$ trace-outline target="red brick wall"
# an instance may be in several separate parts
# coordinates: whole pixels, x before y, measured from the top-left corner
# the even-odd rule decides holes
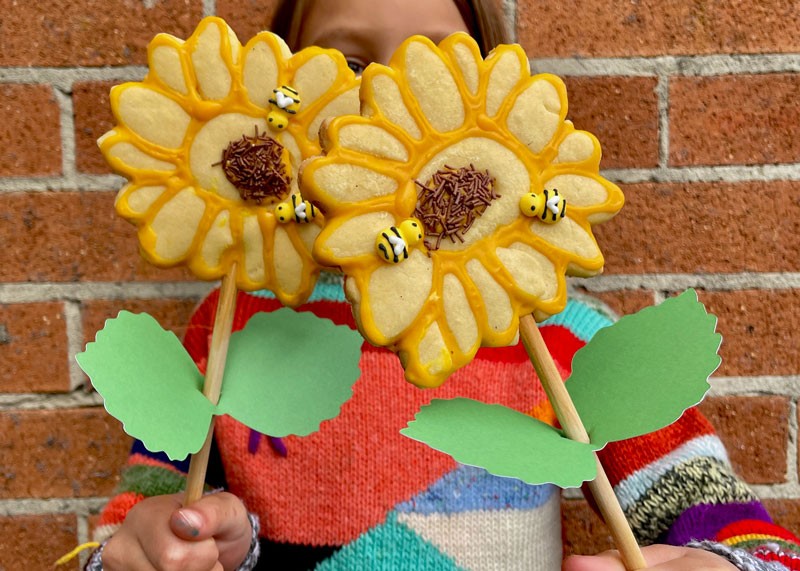
[[[779,522],[800,529],[800,488],[797,463],[797,396],[800,391],[800,333],[796,323],[800,310],[800,169],[797,103],[800,16],[791,3],[778,0],[702,3],[688,0],[609,2],[594,0],[504,0],[507,17],[538,71],[550,71],[566,77],[575,124],[597,134],[603,145],[605,175],[621,183],[628,199],[624,212],[597,232],[607,258],[606,275],[577,283],[625,314],[692,286],[721,320],[723,365],[713,380],[712,396],[703,406],[728,446],[736,469],[765,498]],[[81,389],[84,378],[72,359],[107,318],[123,308],[149,312],[180,335],[194,302],[209,288],[182,270],[161,271],[148,266],[138,255],[134,229],[113,215],[112,200],[119,183],[98,154],[94,140],[112,125],[106,97],[110,84],[143,77],[147,41],[161,30],[185,38],[203,15],[223,15],[244,40],[268,22],[276,0],[57,0],[48,3],[0,1],[0,238],[5,254],[0,265],[0,393],[0,569],[42,569],[87,535],[89,517],[99,510],[114,487],[129,444],[118,423],[106,415],[96,396]],[[565,501],[567,549],[587,553],[608,545],[604,530],[582,501],[571,495]]]

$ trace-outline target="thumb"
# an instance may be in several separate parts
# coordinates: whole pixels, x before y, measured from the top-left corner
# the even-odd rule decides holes
[[[624,571],[626,569],[619,556],[615,551],[609,551],[598,555],[590,556],[582,556],[574,555],[567,558],[562,565],[562,571]]]
[[[200,541],[213,537],[219,539],[238,537],[242,535],[249,537],[251,533],[247,512],[241,501],[235,495],[225,492],[221,492],[206,495],[196,502],[187,507],[183,507],[174,511],[170,518],[170,529],[177,537],[189,541]]]

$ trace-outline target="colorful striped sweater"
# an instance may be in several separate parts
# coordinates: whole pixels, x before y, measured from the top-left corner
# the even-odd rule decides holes
[[[441,388],[420,390],[405,382],[396,355],[365,343],[360,364],[362,375],[338,418],[323,423],[320,431],[304,438],[290,436],[281,442],[261,437],[229,417],[218,418],[215,435],[220,457],[209,469],[223,468],[225,484],[261,519],[262,561],[295,561],[294,568],[325,571],[419,569],[444,570],[558,570],[561,565],[560,492],[552,485],[532,486],[456,463],[448,456],[398,434],[421,406],[433,398],[464,396],[506,405],[553,423],[554,416],[522,346],[480,350],[472,363],[455,373]],[[692,540],[711,540],[728,547],[745,549],[766,561],[778,561],[790,569],[800,569],[798,539],[776,525],[752,493],[732,472],[725,451],[709,422],[694,408],[670,427],[647,436],[608,445],[599,455],[641,545],[659,542],[682,546]],[[114,532],[132,506],[145,497],[182,490],[187,463],[173,463],[135,443],[118,491],[101,514],[94,538],[100,541]],[[542,334],[563,376],[569,375],[572,356],[600,328],[611,323],[610,317],[580,301],[571,300],[564,311],[541,324]],[[338,279],[324,276],[308,303],[297,309],[355,327]],[[203,371],[218,297],[216,290],[196,310],[185,335],[185,346]],[[268,293],[238,294],[234,330],[241,329],[252,314],[281,307]]]

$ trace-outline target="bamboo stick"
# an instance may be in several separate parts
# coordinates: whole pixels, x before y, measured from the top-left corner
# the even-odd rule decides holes
[[[541,381],[558,419],[567,437],[578,442],[589,443],[589,437],[542,337],[538,327],[531,314],[520,318],[520,333],[527,352]],[[630,571],[647,568],[647,565],[606,474],[596,454],[597,476],[588,486],[620,552],[625,567]]]
[[[232,328],[237,292],[235,277],[236,267],[234,262],[228,274],[223,277],[219,297],[212,335],[211,343],[204,382],[203,393],[215,406],[219,401],[228,349]],[[214,428],[214,416],[212,418],[208,433],[203,447],[191,458],[184,501],[184,507],[200,499],[203,494],[210,450]]]

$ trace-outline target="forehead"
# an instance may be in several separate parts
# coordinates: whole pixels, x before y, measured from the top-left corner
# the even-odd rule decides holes
[[[457,8],[452,0],[313,0],[301,26],[302,36],[315,42],[323,43],[345,39],[376,43],[386,42],[390,38],[404,38],[417,34],[424,35],[437,42],[455,31],[464,31],[466,27]]]

